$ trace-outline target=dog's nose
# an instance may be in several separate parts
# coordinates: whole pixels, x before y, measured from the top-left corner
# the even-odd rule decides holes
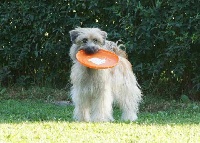
[[[85,50],[86,53],[89,54],[93,54],[99,51],[99,49],[97,47],[93,46],[91,47],[87,47]]]

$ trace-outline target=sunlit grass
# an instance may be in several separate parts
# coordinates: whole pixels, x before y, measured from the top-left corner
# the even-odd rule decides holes
[[[192,124],[188,125],[188,124],[177,125],[173,124],[169,125],[168,124],[160,125],[154,124],[122,123],[84,123],[66,122],[62,122],[49,121],[45,122],[29,122],[6,124],[0,124],[1,129],[0,134],[1,141],[8,142],[60,142],[120,142],[132,142],[130,141],[137,142],[200,142],[200,133],[199,131],[200,125]]]
[[[200,107],[198,103],[193,103],[183,104],[179,102],[171,101],[173,102],[158,102],[153,104],[149,103],[143,103],[139,117],[138,122],[124,122],[120,121],[120,110],[116,107],[114,114],[116,121],[109,123],[82,123],[74,122],[72,118],[73,106],[59,106],[54,104],[41,101],[35,101],[27,100],[23,101],[15,100],[2,100],[0,103],[0,142],[6,143],[12,142],[16,143],[21,142],[50,142],[54,143],[79,142],[100,142],[104,143],[107,142],[111,143],[113,142],[117,143],[137,142],[178,142],[184,143],[185,142],[200,142]],[[161,103],[163,108],[159,107]]]

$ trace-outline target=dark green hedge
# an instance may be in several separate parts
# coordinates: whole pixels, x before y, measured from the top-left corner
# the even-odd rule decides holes
[[[129,58],[133,65],[134,71],[137,75],[139,82],[142,86],[144,93],[150,93],[158,95],[163,95],[179,97],[184,94],[188,95],[191,98],[196,99],[200,97],[200,19],[199,0],[168,0],[164,1],[160,0],[143,0],[139,1],[135,0],[126,0],[122,1],[118,0],[93,0],[89,1],[85,0],[66,0],[50,1],[44,0],[36,1],[24,0],[16,1],[18,0],[6,1],[0,1],[0,81],[2,86],[17,84],[24,86],[35,85],[60,87],[64,87],[68,81],[70,69],[70,60],[68,55],[68,51],[71,44],[68,32],[77,26],[86,27],[98,27],[108,32],[110,40],[117,40],[121,39],[122,43],[126,45],[126,49],[129,54]]]

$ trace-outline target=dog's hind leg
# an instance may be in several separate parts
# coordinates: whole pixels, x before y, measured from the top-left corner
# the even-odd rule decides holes
[[[137,83],[135,75],[133,73],[131,65],[126,59],[122,58],[121,57],[119,64],[114,68],[112,81],[113,85],[112,87],[113,87],[112,91],[113,91],[115,98],[115,99],[119,104],[122,111],[122,120],[129,121],[127,120],[134,121],[138,118],[137,117],[138,108],[140,101],[141,103],[141,98],[142,94],[140,90],[139,86]]]
[[[140,101],[141,103],[141,92],[137,84],[137,82],[134,75],[132,73],[128,73],[125,78],[124,81],[123,88],[121,88],[122,94],[118,96],[121,96],[118,101],[120,106],[122,110],[122,120],[129,121],[127,120],[134,121],[138,118],[137,117],[138,108]]]
[[[127,120],[132,121],[138,120],[137,119],[137,115],[139,103],[141,99],[140,100],[140,95],[141,93],[139,89],[135,84],[132,88],[133,89],[128,89],[124,91],[124,95],[123,96],[122,94],[123,98],[122,97],[120,102],[119,100],[120,107],[122,110],[122,120],[129,121]]]

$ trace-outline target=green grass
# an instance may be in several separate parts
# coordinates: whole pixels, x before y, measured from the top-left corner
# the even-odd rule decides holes
[[[200,103],[183,103],[175,101],[170,101],[160,100],[156,102],[153,99],[149,101],[145,100],[141,106],[141,110],[139,114],[139,119],[135,122],[124,122],[120,121],[120,117],[121,111],[115,107],[114,114],[116,121],[109,123],[83,123],[74,122],[72,118],[73,106],[60,106],[47,102],[36,100],[0,100],[0,143],[32,143],[40,142],[44,143],[49,142],[56,143],[77,142],[75,143],[84,142],[86,143],[91,142],[114,143],[141,142],[150,142],[154,143],[167,142],[179,142],[183,143],[187,142],[196,143],[200,142]]]

